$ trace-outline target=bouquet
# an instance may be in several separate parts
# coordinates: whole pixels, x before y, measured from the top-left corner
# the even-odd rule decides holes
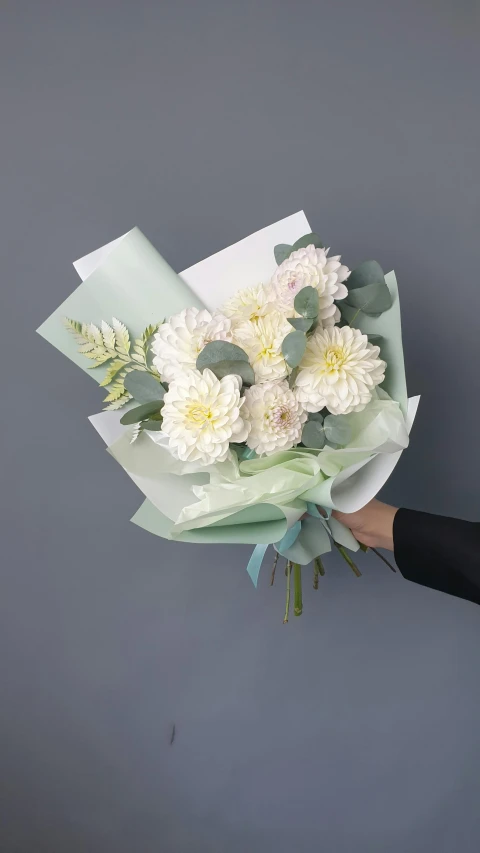
[[[92,376],[106,392],[105,411],[89,418],[109,450],[146,497],[131,521],[160,537],[194,543],[244,543],[255,545],[247,569],[255,585],[268,546],[274,549],[272,584],[279,556],[285,559],[287,622],[292,590],[296,616],[302,612],[302,567],[312,562],[314,588],[324,571],[323,556],[335,546],[356,575],[360,573],[351,555],[361,547],[348,529],[330,515],[333,509],[355,512],[375,495],[388,478],[408,442],[419,398],[407,399],[398,292],[394,272],[385,275],[377,261],[365,261],[351,271],[337,255],[331,255],[301,212],[266,228],[177,275],[137,228],[73,264],[83,282],[37,331]]]

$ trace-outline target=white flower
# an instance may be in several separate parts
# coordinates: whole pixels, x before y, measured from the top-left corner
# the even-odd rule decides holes
[[[170,318],[168,322],[162,324],[155,335],[152,344],[152,350],[155,355],[153,362],[162,379],[169,383],[173,381],[181,371],[188,369],[195,369],[197,357],[207,343],[216,340],[222,340],[231,341],[231,321],[219,313],[212,315],[206,310],[200,310],[196,308],[187,308]]]
[[[288,368],[281,350],[283,340],[292,330],[291,326],[282,314],[274,312],[259,318],[255,321],[247,321],[239,325],[234,331],[234,342],[244,349],[254,370],[257,382],[285,378],[288,373]]]
[[[295,394],[289,387],[287,381],[271,381],[250,387],[245,393],[245,401],[242,415],[251,426],[251,430],[247,439],[248,446],[259,454],[264,454],[268,455],[278,450],[286,450],[298,444],[301,440],[303,425],[307,419],[307,414],[299,402]]]
[[[374,388],[384,380],[385,362],[378,358],[380,349],[368,342],[368,338],[355,328],[334,326],[330,328],[317,330],[308,341],[307,346],[296,381],[296,392],[299,400],[309,412],[318,412],[325,406],[332,414],[344,414],[354,411],[361,411],[371,399]]]
[[[220,310],[227,317],[231,319],[232,323],[237,325],[242,322],[249,321],[255,321],[269,313],[276,310],[274,299],[274,295],[271,289],[261,284],[256,286],[243,289],[238,291],[223,304]]]
[[[292,253],[288,258],[279,265],[272,278],[271,285],[274,292],[276,302],[280,308],[294,316],[294,299],[298,292],[306,286],[314,287],[317,291],[319,296],[319,317],[324,327],[334,325],[340,318],[340,313],[333,301],[344,299],[349,294],[343,282],[348,278],[350,271],[346,266],[341,264],[340,256],[327,257],[329,249],[320,249],[310,245]]]
[[[196,369],[179,375],[170,385],[164,397],[162,432],[168,436],[170,450],[174,457],[186,462],[197,462],[203,466],[224,461],[229,456],[229,441],[240,443],[246,441],[250,426],[244,421],[240,411],[245,401],[240,397],[241,381],[237,375],[229,375],[219,380],[208,368],[202,373]]]

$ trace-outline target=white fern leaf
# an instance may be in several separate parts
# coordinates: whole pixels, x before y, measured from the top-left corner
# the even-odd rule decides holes
[[[129,333],[125,325],[116,318],[112,318],[112,324],[115,331],[116,345],[119,352],[125,355],[128,355],[130,351],[130,340]]]
[[[89,342],[85,343],[83,343],[79,346],[78,351],[79,353],[84,354],[91,352],[94,348],[94,344]]]
[[[139,423],[134,425],[130,442],[132,444],[136,441],[143,430],[143,422],[139,422]]]
[[[108,366],[107,371],[105,377],[101,383],[99,383],[101,387],[105,387],[109,385],[117,375],[125,366],[125,362],[117,359]]]
[[[117,410],[124,406],[131,399],[131,395],[127,392],[116,400],[111,402],[106,406],[104,408],[105,411]]]
[[[91,342],[97,346],[103,346],[103,340],[101,332],[99,328],[92,323],[88,324],[83,324],[82,329],[82,333],[87,340]]]
[[[79,322],[67,317],[63,317],[63,321],[66,327],[73,335],[73,336],[77,342],[82,345],[87,341],[82,333],[82,323]]]
[[[116,340],[115,333],[113,328],[108,324],[102,320],[101,328],[104,346],[108,349],[115,350]]]
[[[123,379],[121,381],[114,383],[106,397],[104,398],[103,402],[111,402],[119,399],[123,394],[127,393],[123,383]]]

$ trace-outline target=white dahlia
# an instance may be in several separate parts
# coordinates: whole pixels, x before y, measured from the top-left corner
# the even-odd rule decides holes
[[[244,349],[254,370],[256,381],[259,382],[285,378],[288,373],[288,368],[282,353],[282,343],[284,339],[292,330],[291,326],[282,314],[272,312],[260,317],[255,321],[246,321],[238,326],[234,331],[234,342]]]
[[[296,381],[296,392],[299,400],[309,412],[317,412],[326,407],[333,414],[346,414],[353,411],[361,411],[372,398],[373,389],[384,380],[385,362],[379,358],[380,348],[370,344],[367,337],[358,330],[347,326],[341,328],[337,326],[331,328],[319,329],[309,339]]]
[[[324,327],[334,325],[340,318],[340,313],[333,301],[344,299],[349,294],[343,282],[348,278],[350,271],[346,266],[341,264],[340,256],[327,257],[329,250],[310,245],[292,253],[288,258],[279,265],[272,278],[271,285],[275,295],[275,300],[281,310],[289,312],[290,316],[294,316],[294,299],[298,292],[306,286],[314,287],[317,291],[319,296],[319,318]]]
[[[164,397],[162,432],[168,436],[170,450],[174,457],[186,462],[197,462],[203,466],[225,461],[229,452],[229,442],[245,442],[249,432],[249,426],[244,420],[240,411],[245,401],[240,397],[241,381],[237,375],[229,375],[219,380],[208,368],[202,373],[196,369],[179,375],[170,385]]]
[[[237,325],[242,322],[249,321],[255,321],[269,313],[276,310],[274,299],[274,295],[271,289],[260,284],[255,286],[243,289],[238,291],[223,304],[220,310],[226,317],[230,318],[233,324]]]
[[[295,394],[289,387],[287,381],[271,381],[250,387],[245,393],[242,415],[251,427],[247,442],[248,446],[259,454],[269,455],[276,451],[289,449],[300,442],[304,423],[307,419],[307,413],[299,402]]]
[[[197,357],[207,343],[216,340],[232,341],[231,321],[220,313],[211,314],[206,310],[200,310],[196,308],[188,308],[171,317],[169,321],[161,325],[155,335],[152,344],[152,350],[154,354],[153,362],[162,379],[169,383],[173,381],[182,370],[195,369]]]

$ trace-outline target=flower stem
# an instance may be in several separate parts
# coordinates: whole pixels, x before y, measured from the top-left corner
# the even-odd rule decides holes
[[[391,570],[391,571],[396,573],[396,570],[392,564],[375,548],[371,547],[370,550],[378,556]]]
[[[273,564],[271,574],[270,586],[273,586],[275,578],[275,574],[279,556],[279,552],[275,552],[275,555]]]
[[[303,610],[302,591],[302,586],[301,565],[297,563],[293,563],[294,577],[294,614],[297,616],[301,615]]]
[[[318,558],[315,558],[315,562],[318,567],[318,573],[322,576],[326,575],[325,574],[325,569],[322,561],[320,557],[316,557]]]
[[[285,572],[286,572],[287,583],[286,586],[286,603],[284,620],[284,624],[288,622],[289,613],[290,605],[290,588],[291,566],[291,562],[287,561]]]
[[[318,590],[318,586],[319,570],[317,559],[315,559],[314,562],[314,569],[313,586],[314,590]]]
[[[336,541],[334,543],[340,553],[352,570],[357,577],[361,577],[361,573],[360,571],[343,546],[339,545]]]

